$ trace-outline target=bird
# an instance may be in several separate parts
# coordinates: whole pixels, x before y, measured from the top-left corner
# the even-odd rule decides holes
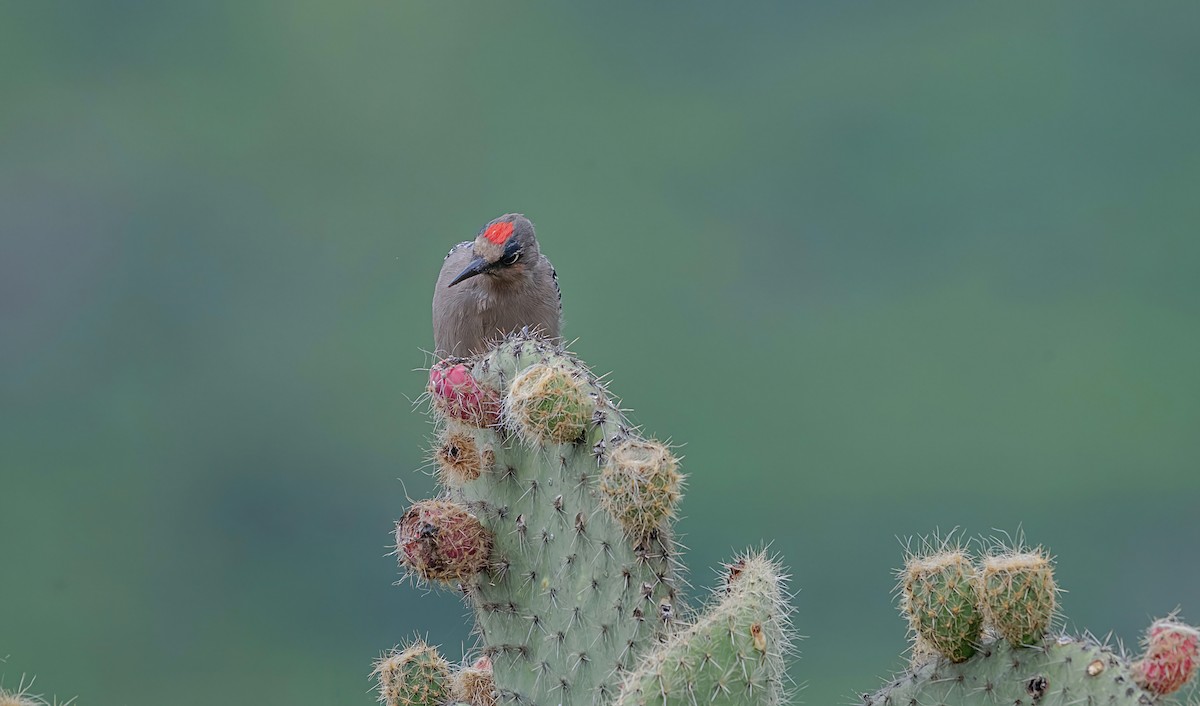
[[[562,316],[561,294],[554,266],[541,252],[532,222],[521,213],[508,213],[484,224],[473,241],[465,241],[454,246],[445,258],[436,283],[432,305],[435,354],[440,357],[467,357],[485,352],[491,343],[509,334],[524,329],[549,339],[557,339],[561,336]]]

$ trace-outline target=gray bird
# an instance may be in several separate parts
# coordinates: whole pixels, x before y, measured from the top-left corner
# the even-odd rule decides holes
[[[559,338],[561,329],[561,297],[555,271],[549,260],[541,254],[532,223],[522,214],[510,213],[491,221],[482,228],[475,239],[456,245],[445,258],[435,289],[433,301],[433,322],[436,356],[467,356],[485,351],[489,343],[509,333],[526,328],[552,339]]]

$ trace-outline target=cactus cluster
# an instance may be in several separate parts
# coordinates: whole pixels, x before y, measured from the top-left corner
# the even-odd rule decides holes
[[[422,640],[392,651],[376,663],[380,699],[388,706],[697,706],[774,706],[785,702],[791,638],[785,576],[777,562],[751,551],[728,565],[707,607],[692,610],[684,602],[682,572],[671,528],[685,486],[678,459],[667,445],[641,435],[627,420],[599,380],[575,356],[546,341],[522,332],[471,359],[446,359],[431,368],[428,392],[438,429],[432,453],[442,493],[411,505],[395,525],[396,548],[401,566],[416,581],[450,587],[462,593],[475,614],[478,643],[456,667]],[[898,573],[899,604],[913,635],[910,668],[861,700],[868,706],[1105,705],[1147,706],[1167,699],[1191,680],[1200,661],[1200,633],[1171,616],[1149,627],[1142,656],[1131,658],[1091,637],[1051,633],[1059,610],[1053,560],[1044,550],[991,542],[982,556],[949,541],[924,542]]]
[[[982,640],[985,626],[1016,646],[1025,646],[1040,640],[1050,625],[1056,611],[1058,590],[1054,581],[1052,561],[1041,548],[1031,550],[1007,548],[1001,543],[978,564],[962,547],[952,545],[947,541],[934,548],[924,541],[927,551],[912,553],[899,573],[898,588],[902,612],[909,622],[916,657],[938,653],[953,662],[961,662],[971,657]]]
[[[671,528],[685,484],[678,460],[666,444],[644,437],[629,423],[596,376],[563,348],[524,332],[510,336],[479,357],[441,361],[431,369],[428,391],[438,424],[434,455],[443,492],[438,498],[414,503],[396,524],[396,548],[401,566],[416,580],[449,586],[463,593],[476,618],[477,656],[456,669],[422,641],[385,655],[376,666],[381,701],[390,706],[457,704],[542,706],[724,703],[769,706],[783,702],[786,680],[785,657],[790,651],[786,578],[777,564],[762,553],[751,553],[732,563],[709,608],[694,612],[684,605],[682,572]]]
[[[1006,548],[994,542],[997,548],[978,562],[964,548],[946,543],[912,554],[899,574],[898,588],[901,610],[910,625],[913,641],[911,668],[874,693],[861,696],[865,706],[906,706],[932,704],[971,706],[989,704],[1123,704],[1144,706],[1178,691],[1196,673],[1199,632],[1172,618],[1155,622],[1147,632],[1145,654],[1135,661],[1089,635],[1049,634],[1058,604],[1052,561],[1042,549]]]

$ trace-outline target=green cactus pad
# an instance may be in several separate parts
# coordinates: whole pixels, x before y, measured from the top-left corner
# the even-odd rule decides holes
[[[783,657],[791,651],[786,593],[779,567],[763,554],[755,554],[735,563],[718,601],[692,624],[677,631],[662,645],[651,651],[637,668],[626,675],[615,706],[657,706],[703,704],[718,706],[766,706],[781,703],[786,670]]]
[[[982,615],[977,606],[976,575],[975,568],[967,555],[958,549],[928,555],[911,557],[900,577],[901,607],[908,619],[914,634],[939,653],[956,663],[972,656],[981,637]]]
[[[994,706],[998,704],[1046,705],[1079,704],[1122,706],[1147,706],[1150,695],[1135,684],[1129,663],[1096,641],[1064,637],[1038,644],[1035,649],[1016,647],[1002,640],[982,644],[973,657],[958,664],[944,659],[935,659],[892,680],[880,690],[862,697],[863,706],[910,706],[914,704],[960,706]]]
[[[984,558],[979,576],[979,591],[987,623],[1012,644],[1018,646],[1039,642],[1049,626],[1055,610],[1057,593],[1051,561],[1042,551],[1015,552]]]
[[[631,667],[669,629],[672,607],[678,608],[674,549],[666,523],[650,535],[633,536],[600,505],[599,478],[609,450],[636,438],[595,377],[579,362],[548,341],[516,335],[472,362],[471,375],[484,386],[514,392],[502,401],[506,411],[504,428],[455,427],[473,437],[476,448],[492,450],[492,464],[472,481],[461,475],[461,482],[446,489],[451,499],[466,506],[495,539],[488,569],[461,582],[476,615],[482,652],[490,660],[498,702],[528,706],[587,705],[609,701],[615,693],[615,674]]]
[[[451,680],[450,665],[434,648],[418,640],[403,650],[394,650],[377,661],[373,674],[378,679],[379,701],[387,706],[440,706],[450,698]]]

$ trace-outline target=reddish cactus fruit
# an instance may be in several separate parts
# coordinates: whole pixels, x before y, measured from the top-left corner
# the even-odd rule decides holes
[[[1200,656],[1200,631],[1170,618],[1154,621],[1147,633],[1147,649],[1144,657],[1133,666],[1138,683],[1149,691],[1162,695],[1174,693],[1186,684],[1195,673]]]
[[[491,427],[498,423],[500,412],[499,392],[480,385],[472,375],[468,366],[453,359],[446,359],[434,365],[430,371],[429,390],[435,408],[448,418],[460,420],[478,427]]]
[[[396,525],[396,544],[401,564],[425,579],[446,581],[461,580],[481,571],[486,567],[491,545],[491,536],[478,520],[458,504],[440,500],[424,500],[411,506]]]

